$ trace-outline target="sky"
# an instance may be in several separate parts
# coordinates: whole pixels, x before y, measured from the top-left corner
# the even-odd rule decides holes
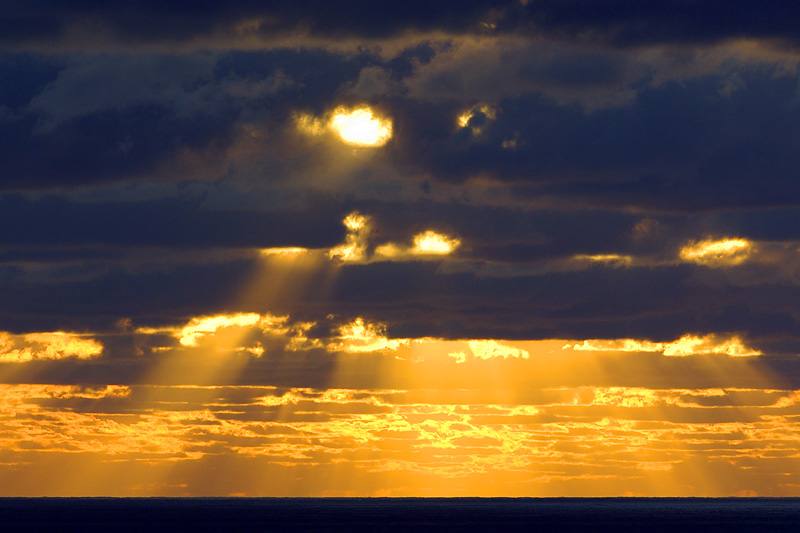
[[[0,496],[800,496],[800,6],[797,2],[568,0],[127,2],[10,0],[0,6]]]

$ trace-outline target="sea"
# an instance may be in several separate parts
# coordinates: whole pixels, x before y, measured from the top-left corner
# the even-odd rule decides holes
[[[800,532],[800,498],[0,498],[0,531],[53,532],[183,532],[336,532],[340,531],[399,532],[547,532],[636,531],[640,533],[673,532]]]

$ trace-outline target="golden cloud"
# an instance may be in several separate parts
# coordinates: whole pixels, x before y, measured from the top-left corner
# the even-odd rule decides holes
[[[753,247],[751,242],[745,239],[739,238],[728,238],[719,240],[706,240],[689,243],[680,250],[679,255],[682,260],[688,262],[692,262],[711,267],[721,267],[741,264],[748,259]]]
[[[64,332],[53,332],[31,333],[23,335],[15,335],[5,332],[0,332],[0,362],[13,362],[18,363],[36,360],[54,360],[68,358],[88,359],[100,355],[103,349],[102,345],[95,340],[91,338],[77,334]]]
[[[667,356],[685,356],[707,354],[721,354],[736,357],[759,356],[761,352],[748,347],[735,335],[725,339],[713,334],[702,336],[698,336],[687,334],[675,341],[666,343],[632,339],[595,339],[585,340],[581,343],[565,344],[562,349],[570,349],[578,351],[646,352],[660,352]]]
[[[495,340],[470,340],[468,345],[474,356],[480,359],[484,359],[503,358],[503,359],[514,358],[528,359],[530,355],[528,351],[503,344]]]
[[[339,327],[338,341],[329,343],[327,349],[331,351],[337,351],[351,353],[368,353],[377,352],[384,353],[396,351],[401,346],[405,346],[410,343],[410,339],[388,339],[385,335],[386,324],[374,323],[369,323],[360,317]]]
[[[344,244],[331,248],[326,254],[330,259],[334,259],[342,262],[357,263],[392,260],[398,261],[423,258],[433,256],[441,256],[451,254],[460,244],[460,239],[452,237],[430,230],[415,235],[413,239],[413,246],[406,246],[390,242],[375,246],[373,254],[369,254],[370,245],[369,240],[371,229],[371,218],[358,212],[352,212],[342,222],[348,230]]]
[[[303,322],[291,323],[288,315],[282,316],[254,313],[234,313],[209,316],[194,317],[182,327],[166,328],[138,328],[135,333],[144,334],[167,333],[178,339],[180,345],[189,348],[198,347],[201,343],[212,342],[218,350],[241,350],[259,357],[265,352],[261,343],[256,341],[250,346],[240,346],[239,340],[247,336],[247,332],[254,329],[266,335],[286,338],[286,349],[296,351],[322,346],[318,339],[308,339],[307,331],[317,323],[313,322]],[[221,336],[225,336],[225,342],[221,342]]]
[[[442,234],[437,233],[431,230],[425,232],[414,236],[414,246],[409,252],[415,255],[444,255],[452,253],[460,244],[460,240],[456,238],[452,238]]]

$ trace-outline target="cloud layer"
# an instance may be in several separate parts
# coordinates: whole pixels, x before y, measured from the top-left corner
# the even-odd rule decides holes
[[[2,385],[0,485],[17,494],[279,494],[241,473],[254,469],[283,480],[291,468],[302,481],[279,495],[610,495],[799,494],[795,472],[800,338],[800,101],[798,9],[793,2],[614,2],[497,0],[476,2],[251,2],[178,6],[136,1],[111,9],[99,2],[13,2],[0,11],[0,375]],[[111,484],[48,485],[52,463],[65,470],[93,469]],[[219,491],[196,480],[219,471]]]

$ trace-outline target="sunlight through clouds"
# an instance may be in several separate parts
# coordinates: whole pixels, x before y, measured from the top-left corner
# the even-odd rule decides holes
[[[297,129],[308,136],[320,136],[329,131],[334,132],[343,143],[358,147],[379,147],[384,145],[391,139],[393,126],[389,118],[378,116],[372,108],[366,105],[352,108],[341,106],[334,109],[327,120],[307,113],[295,113],[294,118]]]
[[[374,116],[372,109],[365,107],[350,109],[343,107],[335,108],[329,125],[341,138],[347,144],[364,147],[375,147],[385,145],[392,136],[392,124],[390,120]]]
[[[278,497],[377,496],[800,496],[800,92],[800,3],[665,2],[571,2],[520,0],[481,2],[262,2],[129,2],[117,10],[95,2],[12,2],[11,14],[1,12],[0,58],[0,496],[273,496]]]

